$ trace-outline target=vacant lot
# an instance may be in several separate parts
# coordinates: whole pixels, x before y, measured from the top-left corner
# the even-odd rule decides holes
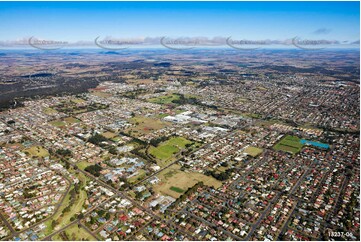
[[[49,156],[49,154],[47,150],[40,146],[33,146],[24,150],[25,153],[31,155],[29,156],[41,157],[45,157]]]
[[[281,139],[273,148],[278,151],[280,150],[286,152],[288,152],[292,154],[296,154],[296,153],[300,152],[303,146],[300,142],[300,140],[298,137],[289,135],[287,135]]]
[[[251,146],[247,147],[244,151],[244,153],[246,153],[251,156],[254,157],[255,157],[262,153],[263,150],[259,148]]]
[[[71,124],[78,123],[81,121],[73,117],[67,117],[61,120],[55,120],[50,122],[48,122],[52,125],[56,127],[64,127]]]
[[[129,121],[135,125],[131,127],[126,130],[126,132],[135,136],[136,137],[153,132],[156,130],[158,130],[170,125],[169,123],[160,121],[161,120],[153,118],[137,116],[133,118],[132,117]]]
[[[212,177],[206,176],[200,173],[188,172],[181,171],[179,165],[173,165],[166,169],[156,176],[162,180],[153,187],[155,191],[164,195],[168,195],[177,198],[185,192],[189,188],[193,186],[197,183],[201,181],[206,185],[215,187],[216,188],[220,187],[222,183]]]

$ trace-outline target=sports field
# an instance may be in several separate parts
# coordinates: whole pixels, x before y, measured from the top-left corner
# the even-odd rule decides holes
[[[301,143],[299,138],[295,136],[287,135],[281,139],[281,140],[272,148],[278,151],[282,151],[292,153],[290,154],[295,154],[301,151],[301,150],[303,146]]]
[[[177,153],[186,147],[187,144],[191,144],[194,143],[182,137],[173,137],[168,140],[161,143],[156,147],[153,146],[149,148],[149,149],[148,153],[154,156],[159,162],[159,166],[165,165],[164,162],[171,158]]]
[[[246,153],[251,156],[254,157],[255,157],[262,153],[263,150],[259,148],[251,146],[247,147],[244,151],[244,153]]]
[[[73,117],[67,117],[61,120],[60,119],[49,122],[52,125],[56,127],[65,127],[65,126],[80,122],[81,121]]]
[[[64,117],[64,121],[70,124],[74,123],[78,123],[81,121],[73,117],[66,117],[65,119]]]
[[[102,133],[101,135],[107,138],[107,139],[111,139],[117,136],[115,133],[107,131],[107,132]]]

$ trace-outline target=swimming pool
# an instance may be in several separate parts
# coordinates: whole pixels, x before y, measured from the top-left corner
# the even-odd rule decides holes
[[[321,148],[325,149],[329,149],[330,147],[329,145],[324,143],[314,141],[304,140],[306,139],[301,139],[300,142],[301,144],[306,145],[310,145]]]

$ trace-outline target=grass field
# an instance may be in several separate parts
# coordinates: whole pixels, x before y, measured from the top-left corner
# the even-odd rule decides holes
[[[40,146],[32,146],[32,147],[25,149],[24,152],[29,154],[31,156],[41,157],[45,157],[49,156],[49,154],[47,150]]]
[[[153,187],[155,191],[164,195],[168,195],[177,198],[182,194],[189,188],[193,186],[200,181],[204,182],[205,185],[212,186],[216,188],[221,187],[222,183],[212,177],[206,176],[200,173],[188,172],[181,171],[179,165],[172,165],[172,166],[164,170],[156,176],[161,179],[161,182],[157,184]]]
[[[137,116],[132,118],[129,120],[132,124],[136,125],[127,129],[126,132],[138,137],[142,135],[150,133],[163,128],[170,125],[170,124],[166,122],[162,122],[161,120],[153,118]]]
[[[88,166],[93,164],[94,163],[90,163],[86,161],[80,161],[82,162],[77,162],[76,164],[79,169],[83,170]]]
[[[149,102],[160,104],[173,104],[174,99],[175,100],[179,100],[179,95],[175,94],[168,94],[168,95],[156,97],[154,98],[148,99]]]
[[[163,114],[159,114],[158,116],[159,118],[163,118],[170,115],[166,113],[161,113]]]
[[[251,156],[254,157],[255,157],[262,153],[263,150],[259,148],[250,146],[248,147],[244,150],[244,153],[246,153]]]
[[[77,104],[81,103],[84,103],[85,101],[83,99],[79,98],[75,98],[70,101]]]
[[[161,143],[156,147],[150,147],[148,153],[152,155],[159,161],[158,165],[162,166],[167,165],[163,163],[171,158],[182,149],[186,148],[186,144],[190,144],[194,143],[182,137],[173,137],[168,140]]]
[[[288,152],[292,154],[296,154],[296,153],[300,152],[303,146],[300,142],[300,140],[298,137],[289,135],[287,135],[281,139],[273,148],[274,149],[278,151],[280,150],[286,152]]]
[[[141,169],[137,171],[140,172],[136,175],[130,178],[129,178],[128,182],[133,183],[134,183],[144,178],[146,174],[145,170]]]
[[[63,202],[56,213],[52,218],[45,222],[45,224],[47,227],[45,234],[47,235],[55,231],[52,229],[51,224],[53,220],[57,221],[59,223],[58,224],[55,228],[56,230],[60,229],[70,223],[70,218],[82,210],[83,206],[84,203],[87,198],[87,195],[85,190],[80,189],[80,191],[76,198],[74,203],[72,204],[71,205],[70,211],[65,213],[63,211],[70,203],[70,193],[67,194]],[[84,175],[80,173],[76,176],[83,182],[83,186],[85,184],[88,179],[85,175]],[[71,190],[74,186],[72,184]]]
[[[45,108],[44,111],[45,114],[54,114],[58,112],[54,109],[50,108]]]

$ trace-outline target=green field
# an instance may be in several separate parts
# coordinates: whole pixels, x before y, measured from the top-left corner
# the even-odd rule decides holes
[[[183,193],[185,191],[183,189],[176,187],[172,186],[171,185],[170,190],[180,193]]]
[[[173,157],[178,152],[186,147],[186,144],[190,144],[194,143],[182,137],[173,137],[168,140],[161,143],[156,147],[150,147],[148,153],[152,155],[159,161],[161,166],[165,164],[161,163]]]
[[[251,156],[254,157],[255,157],[262,153],[263,150],[259,148],[250,146],[248,147],[244,150],[244,153],[246,153]]]
[[[167,94],[169,95],[161,96],[157,97],[148,99],[149,102],[160,104],[172,104],[174,100],[179,100],[179,95],[175,94]]]
[[[295,154],[301,151],[301,150],[303,146],[300,142],[300,140],[298,137],[289,135],[287,135],[281,139],[273,148],[274,149],[278,151],[282,151],[292,153],[290,154]]]

